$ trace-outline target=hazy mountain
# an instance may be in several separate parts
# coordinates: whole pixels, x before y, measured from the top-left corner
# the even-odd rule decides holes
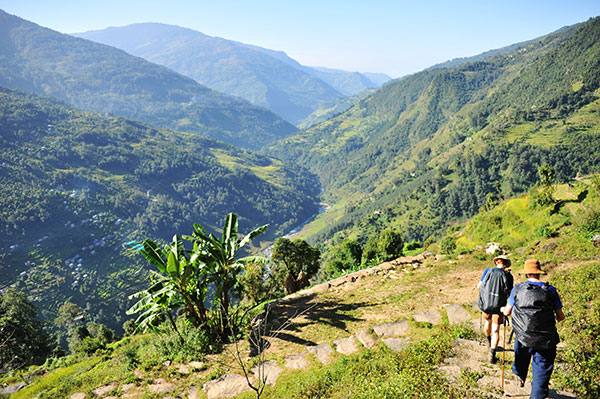
[[[304,66],[288,56],[285,52],[267,49],[256,46],[244,44],[246,46],[271,56],[313,76],[323,80],[340,92],[346,95],[354,95],[366,89],[379,87],[391,79],[388,75],[382,73],[354,72],[317,66]]]
[[[316,212],[320,185],[316,177],[301,167],[289,165],[200,135],[163,130],[119,117],[106,117],[80,111],[56,100],[0,88],[0,192],[0,290],[12,284],[37,299],[45,312],[56,308],[69,297],[83,305],[87,302],[96,316],[103,308],[108,318],[102,321],[118,329],[120,324],[113,314],[122,315],[128,297],[148,276],[140,267],[147,264],[133,247],[146,238],[169,240],[175,234],[190,234],[193,223],[200,223],[215,232],[229,211],[239,215],[242,233],[265,223],[271,224],[264,239],[281,235]]]
[[[488,194],[509,196],[525,192],[537,181],[537,167],[546,161],[556,168],[558,179],[565,180],[595,170],[600,159],[599,133],[600,129],[598,83],[600,79],[600,18],[543,37],[513,51],[456,67],[430,69],[390,82],[340,115],[280,142],[267,152],[280,158],[297,161],[319,174],[323,185],[325,202],[344,205],[334,207],[322,233],[312,239],[329,239],[335,232],[343,230],[339,237],[355,236],[364,241],[369,235],[388,227],[394,227],[404,232],[406,239],[424,239],[433,234],[440,234],[450,221],[474,214],[485,202]]]
[[[354,94],[366,88],[379,86],[361,74],[341,71],[325,72],[303,66],[282,52],[211,36],[189,29],[176,26],[154,23],[144,23],[118,27],[113,27],[98,31],[91,31],[74,35],[122,49],[130,53],[165,66],[192,78],[202,84],[225,93],[243,98],[255,104],[268,108],[292,123],[296,124],[323,104],[346,95]]]
[[[375,83],[362,73],[356,72],[349,72],[335,69],[320,67],[310,67],[314,70],[313,74],[339,90],[346,95],[354,95],[366,89],[379,87],[380,84]],[[384,76],[388,75],[380,74]]]
[[[259,148],[275,139],[287,136],[295,131],[294,127],[266,109],[257,107],[241,99],[236,99],[209,89],[189,78],[165,68],[111,47],[56,32],[0,11],[0,85],[57,97],[86,110],[124,116],[147,122],[162,127],[198,133],[250,148]]]
[[[243,98],[255,104],[268,108],[294,124],[312,112],[319,103],[341,97],[343,95],[324,82],[275,58],[239,43],[205,35],[199,32],[176,26],[148,23],[77,34],[77,36],[116,47],[151,61],[165,66],[194,79],[200,83],[218,91]]]

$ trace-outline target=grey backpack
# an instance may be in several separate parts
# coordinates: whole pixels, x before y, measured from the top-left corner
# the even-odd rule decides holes
[[[500,268],[491,268],[486,274],[479,291],[479,296],[478,307],[484,312],[488,314],[500,314],[500,308],[507,304],[507,300],[513,285],[513,279],[510,273]]]

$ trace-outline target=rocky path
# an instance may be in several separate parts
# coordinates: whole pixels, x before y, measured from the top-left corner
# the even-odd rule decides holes
[[[395,322],[386,323],[363,329],[347,337],[333,341],[305,347],[305,351],[287,356],[283,365],[278,365],[276,361],[270,360],[253,368],[253,373],[257,374],[261,366],[268,385],[274,385],[278,377],[285,369],[295,370],[307,369],[311,363],[311,357],[323,364],[330,364],[337,352],[341,355],[349,355],[366,348],[372,348],[381,342],[393,350],[400,351],[410,344],[410,340],[407,336],[409,325],[407,319]],[[145,387],[132,384],[120,384],[115,382],[97,388],[92,392],[95,398],[113,399],[118,397],[127,398],[141,398],[148,394],[164,394],[166,398],[186,398],[193,399],[198,398],[200,389],[196,386],[188,388],[186,392],[178,392],[177,386],[173,383],[159,378]],[[229,398],[250,390],[243,375],[236,373],[224,375],[214,380],[204,383],[201,389],[208,399]],[[462,323],[471,319],[470,313],[459,304],[451,304],[446,307],[451,323]],[[430,311],[414,314],[414,320],[420,322],[427,322],[435,325],[442,321],[442,314],[439,309]],[[192,373],[203,365],[197,363],[189,365],[169,365],[180,373]],[[71,399],[84,399],[89,396],[84,393],[72,394]],[[458,366],[454,364],[449,364],[447,369],[453,372]]]
[[[510,330],[507,330],[507,350],[504,354],[504,364],[502,361],[503,351],[497,353],[498,361],[495,365],[488,362],[489,349],[486,341],[482,342],[457,338],[453,354],[442,363],[438,370],[445,374],[450,382],[456,382],[468,380],[472,383],[474,393],[481,397],[504,398],[529,398],[531,387],[531,375],[529,375],[524,387],[520,387],[518,379],[511,371],[513,356],[511,346],[508,342]],[[550,389],[549,398],[558,398],[563,399],[576,398],[571,394]],[[502,371],[504,367],[504,388],[502,391]],[[504,339],[502,330],[500,340],[499,350]]]
[[[280,374],[288,370],[301,370],[309,368],[315,361],[327,365],[338,356],[350,355],[359,351],[372,348],[382,343],[392,350],[399,351],[410,345],[409,328],[411,323],[405,318],[396,321],[371,325],[345,337],[312,344],[305,344],[299,352],[290,354],[281,362],[270,360],[253,368],[250,378],[261,373],[266,379],[267,385],[275,385]],[[489,363],[487,342],[458,339],[452,355],[438,368],[446,376],[450,382],[463,383],[467,380],[474,397],[511,398],[528,398],[530,390],[530,377],[522,389],[510,369],[512,361],[512,351],[505,352],[504,375],[504,390],[501,389],[502,381],[502,370],[501,361],[494,365]],[[127,398],[159,397],[166,398],[211,399],[230,398],[250,390],[245,377],[239,373],[229,373],[207,382],[201,386],[193,385],[182,390],[172,381],[158,379],[146,384],[122,384],[115,382],[95,389],[92,396],[82,393],[72,394],[71,399],[101,398],[110,399],[121,397]],[[371,275],[380,275],[386,278],[395,278],[398,272],[414,270],[428,257],[434,257],[430,253],[413,257],[406,257],[339,278],[285,298],[279,302],[291,301],[306,296],[324,293],[330,290],[345,290],[362,278]],[[412,314],[411,318],[416,322],[435,325],[440,324],[446,314],[449,324],[470,324],[478,332],[480,324],[476,314],[458,303],[450,303],[424,311]],[[204,368],[202,363],[194,363],[187,365],[167,365],[181,375],[192,375]],[[568,393],[551,391],[550,398],[575,398]],[[148,381],[148,377],[137,371],[139,379]],[[503,352],[499,352],[500,360]]]

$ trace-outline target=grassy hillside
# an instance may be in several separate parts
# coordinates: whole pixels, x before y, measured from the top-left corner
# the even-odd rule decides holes
[[[158,129],[119,117],[105,117],[76,110],[56,100],[38,97],[6,89],[0,89],[0,227],[0,289],[11,285],[25,291],[49,313],[68,298],[85,308],[87,304],[96,318],[113,327],[120,327],[127,295],[147,279],[141,267],[145,262],[133,247],[145,238],[169,239],[175,234],[190,233],[192,223],[201,223],[214,232],[228,212],[238,212],[242,232],[266,223],[270,224],[269,237],[279,236],[317,211],[318,180],[305,170],[199,135]]]
[[[351,96],[345,97],[326,103],[320,105],[319,108],[314,111],[300,122],[297,126],[301,129],[307,129],[313,126],[335,117],[339,114],[344,112],[354,105],[374,92],[374,89],[365,89],[359,93]]]
[[[485,202],[487,194],[508,197],[523,193],[537,181],[537,168],[546,161],[555,168],[558,181],[566,181],[581,173],[597,171],[598,164],[599,100],[600,19],[597,18],[546,36],[512,52],[496,55],[485,60],[449,68],[427,70],[389,83],[339,116],[284,140],[269,149],[269,153],[285,159],[298,161],[318,174],[323,182],[323,199],[332,205],[332,211],[322,215],[301,234],[319,243],[331,238],[334,245],[347,237],[356,238],[362,243],[370,236],[389,226],[402,231],[407,241],[415,239],[423,240],[444,230],[449,223],[474,214]]]
[[[240,146],[256,149],[296,131],[294,127],[267,110],[211,90],[182,75],[114,48],[56,32],[0,11],[0,86],[14,88],[57,97],[84,110],[122,116],[150,123],[156,126],[210,136]]]
[[[500,365],[475,362],[468,358],[485,354],[486,346],[477,344],[477,323],[451,325],[444,305],[456,303],[476,321],[479,313],[473,306],[477,298],[476,284],[484,268],[491,265],[491,255],[485,254],[484,245],[493,238],[511,255],[514,273],[522,268],[525,258],[539,258],[549,275],[545,278],[558,288],[567,318],[559,327],[562,343],[558,351],[557,364],[550,389],[569,391],[580,398],[591,399],[600,393],[597,382],[598,338],[600,323],[600,248],[594,247],[589,239],[591,234],[600,233],[600,179],[596,176],[570,185],[556,185],[554,193],[555,203],[545,207],[529,205],[531,198],[525,196],[504,201],[455,228],[449,234],[457,243],[456,250],[445,256],[429,257],[421,263],[408,260],[395,266],[389,263],[375,273],[362,275],[342,283],[337,280],[283,301],[273,307],[274,319],[280,323],[290,316],[292,324],[285,326],[277,337],[267,337],[270,344],[266,357],[283,368],[287,355],[304,352],[307,346],[333,342],[363,329],[388,322],[407,321],[406,348],[396,353],[382,344],[369,349],[361,348],[352,355],[333,353],[330,364],[324,365],[311,356],[307,370],[284,369],[274,385],[266,388],[262,398],[398,398],[463,398],[500,397]],[[31,385],[13,397],[65,398],[76,392],[87,392],[89,396],[94,388],[118,381],[108,390],[117,396],[126,392],[148,396],[159,379],[172,384],[171,391],[160,396],[179,394],[206,398],[202,385],[229,373],[240,373],[236,366],[234,346],[227,347],[222,353],[210,355],[199,353],[190,345],[177,351],[174,336],[164,335],[138,335],[127,338],[89,357],[79,355],[48,362],[43,368],[48,374],[36,377]],[[441,309],[440,325],[411,320],[416,313]],[[459,346],[467,338],[481,353],[468,352],[461,360]],[[450,358],[463,362],[452,379],[445,373]],[[505,376],[508,385],[515,383],[509,368],[513,353],[507,352]],[[247,357],[248,344],[241,343],[242,356],[253,366],[258,360]],[[438,252],[440,243],[432,243],[428,249]],[[4,376],[4,382],[16,382],[16,377]],[[203,362],[190,364],[186,370],[180,366],[194,360]],[[237,398],[255,397],[247,393]],[[527,388],[519,395],[528,394]]]

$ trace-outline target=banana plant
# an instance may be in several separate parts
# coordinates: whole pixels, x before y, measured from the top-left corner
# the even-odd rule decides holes
[[[264,257],[250,256],[238,259],[238,252],[254,238],[266,230],[269,225],[264,225],[253,230],[242,238],[238,239],[238,222],[237,217],[234,213],[230,213],[226,216],[222,234],[220,239],[212,234],[207,234],[203,226],[195,223],[193,235],[185,238],[194,242],[194,247],[202,249],[196,253],[200,262],[208,266],[211,272],[211,282],[215,284],[216,289],[213,304],[214,309],[220,314],[220,332],[222,336],[228,335],[229,327],[229,310],[231,306],[231,293],[239,290],[239,276],[247,262],[268,262]]]
[[[141,312],[136,321],[136,332],[141,332],[149,330],[157,332],[159,324],[166,318],[168,318],[174,331],[179,335],[180,341],[184,340],[178,330],[172,315],[173,311],[181,306],[182,302],[178,295],[174,290],[168,279],[156,272],[152,272],[153,274],[151,278],[153,282],[150,288],[136,293],[129,296],[128,299],[138,299],[138,301],[125,312],[129,315]]]
[[[160,273],[153,272],[153,283],[150,288],[132,295],[130,299],[140,299],[126,313],[133,314],[144,311],[137,319],[139,328],[147,328],[153,326],[155,321],[159,318],[166,315],[170,320],[173,328],[177,331],[172,315],[173,311],[183,307],[187,318],[194,326],[198,327],[207,323],[207,310],[204,305],[209,281],[210,271],[207,264],[203,262],[199,256],[203,251],[199,243],[194,243],[193,251],[184,250],[183,242],[179,236],[175,235],[170,243],[161,250],[153,240],[144,240],[141,252],[148,262],[155,266]]]

